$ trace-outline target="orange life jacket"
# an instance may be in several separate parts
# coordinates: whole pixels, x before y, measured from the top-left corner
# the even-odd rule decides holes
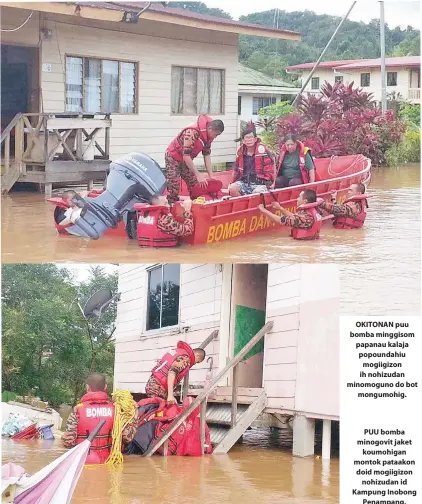
[[[299,166],[302,178],[302,181],[304,184],[309,183],[309,175],[305,162],[305,157],[308,152],[311,155],[310,149],[307,147],[305,147],[303,143],[297,140],[297,144],[300,148],[299,157]],[[282,163],[287,151],[287,150],[284,144],[280,151],[277,174],[279,174],[282,166]]]
[[[206,148],[210,148],[212,141],[208,140],[207,128],[208,124],[214,119],[207,115],[200,115],[198,118],[197,123],[184,128],[170,144],[167,150],[169,155],[178,162],[183,162],[183,144],[179,140],[186,130],[191,129],[197,130],[200,134],[192,149],[191,158],[194,159]]]
[[[161,231],[158,227],[158,220],[161,215],[170,213],[168,207],[164,206],[141,204],[135,204],[134,207],[137,213],[137,235],[139,247],[173,247],[178,245],[179,241],[177,236]]]
[[[181,356],[188,356],[191,364],[178,374],[175,379],[174,385],[177,385],[186,375],[191,367],[195,364],[195,355],[192,348],[186,342],[179,341],[175,352],[169,352],[165,354],[156,366],[152,369],[152,374],[165,390],[167,390],[168,382],[168,374],[174,361]]]
[[[96,391],[98,392],[89,392],[82,397],[76,409],[78,419],[76,444],[82,443],[96,427],[101,420],[105,420],[105,424],[91,443],[90,449],[85,464],[103,464],[108,458],[112,444],[112,432],[114,420],[114,404],[109,400],[106,392]]]
[[[267,147],[263,144],[262,144],[260,139],[257,139],[255,146],[254,159],[255,157],[255,168],[256,178],[265,181],[272,181],[274,177],[274,161]],[[246,145],[241,145],[237,152],[237,168],[241,179],[243,177],[244,167],[244,158],[246,150]]]
[[[292,228],[291,236],[295,239],[300,240],[307,240],[318,239],[320,231],[322,224],[322,219],[321,215],[317,212],[317,208],[321,203],[321,198],[316,201],[318,202],[305,204],[298,207],[297,210],[305,210],[312,215],[314,222],[312,226],[308,229],[298,228]]]
[[[354,201],[361,203],[361,210],[359,214],[355,217],[347,216],[340,216],[335,218],[333,223],[333,227],[337,229],[352,229],[361,228],[365,222],[366,216],[367,200],[370,196],[364,194],[360,194],[348,199],[343,203]]]

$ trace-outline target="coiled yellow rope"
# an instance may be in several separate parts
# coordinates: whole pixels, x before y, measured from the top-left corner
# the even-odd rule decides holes
[[[118,465],[123,463],[123,456],[121,452],[122,437],[122,433],[125,427],[135,418],[136,412],[135,404],[132,396],[130,392],[126,390],[116,390],[112,395],[112,399],[115,404],[115,408],[114,421],[112,433],[112,445],[109,457],[106,462],[107,465]]]

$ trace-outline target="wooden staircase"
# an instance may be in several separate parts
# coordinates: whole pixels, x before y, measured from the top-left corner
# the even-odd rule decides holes
[[[181,415],[173,421],[172,426],[147,450],[143,456],[148,457],[152,456],[162,445],[166,456],[168,452],[168,439],[172,434],[199,405],[200,407],[200,431],[202,450],[204,454],[205,436],[205,422],[210,423],[211,441],[214,446],[213,454],[227,453],[237,441],[265,409],[267,401],[265,389],[247,389],[238,387],[238,364],[273,327],[273,322],[268,322],[228,363],[224,369],[220,371],[207,387],[197,392],[197,397]],[[218,385],[229,372],[233,372],[232,387],[219,387]],[[204,348],[219,334],[215,330],[203,343],[200,347]],[[184,379],[183,396],[186,397],[189,390],[188,376]]]

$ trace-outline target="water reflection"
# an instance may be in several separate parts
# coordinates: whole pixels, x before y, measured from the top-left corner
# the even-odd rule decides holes
[[[123,468],[111,468],[104,466],[90,466],[85,468],[77,486],[72,503],[77,504],[97,503],[102,504],[172,504],[176,502],[214,504],[218,502],[241,502],[245,504],[273,504],[281,501],[290,504],[301,504],[309,502],[316,504],[339,503],[339,466],[337,458],[325,462],[325,468],[318,457],[300,458],[292,457],[291,449],[281,448],[291,436],[291,430],[250,429],[244,437],[243,442],[232,449],[229,454],[199,458],[191,457],[162,457],[156,456],[147,459],[136,456],[126,457]],[[7,439],[2,442],[4,462],[13,461],[24,466],[28,472],[34,472],[60,455],[64,451],[58,440],[46,450],[41,441],[21,441],[17,442]]]

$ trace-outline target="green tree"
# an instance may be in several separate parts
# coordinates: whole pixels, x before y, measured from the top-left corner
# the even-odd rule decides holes
[[[100,268],[93,268],[87,281],[80,283],[75,283],[69,271],[51,264],[17,264],[3,266],[2,335],[2,374],[3,388],[21,395],[33,393],[57,407],[60,403],[75,403],[84,390],[84,380],[90,370],[104,372],[112,382],[114,358],[114,344],[110,336],[116,315],[116,305],[114,302],[101,318],[96,319],[88,325],[78,306],[78,299],[83,305],[90,295],[101,287],[107,287],[116,290],[117,282],[116,275],[108,275]]]

